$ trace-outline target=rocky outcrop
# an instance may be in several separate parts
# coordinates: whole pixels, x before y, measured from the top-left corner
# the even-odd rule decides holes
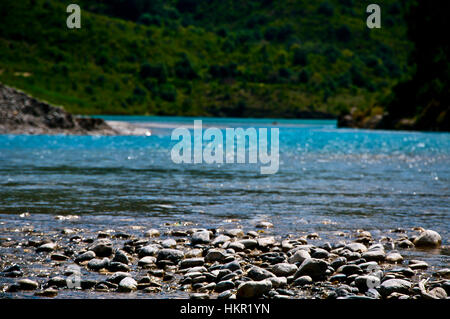
[[[52,106],[46,102],[40,101],[16,89],[4,85],[0,83],[0,134],[66,134],[89,135],[115,135],[119,133],[116,130],[110,127],[104,120],[96,118],[78,117],[71,114],[58,107]]]

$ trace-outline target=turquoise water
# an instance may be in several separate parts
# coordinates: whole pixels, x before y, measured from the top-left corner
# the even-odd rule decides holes
[[[75,214],[82,217],[76,222],[85,227],[114,228],[138,223],[145,226],[160,225],[165,222],[191,222],[204,227],[226,225],[228,219],[238,219],[244,227],[264,218],[275,223],[274,233],[284,235],[290,233],[348,231],[365,228],[376,235],[398,227],[405,228],[419,226],[436,230],[442,235],[444,243],[448,244],[450,205],[450,134],[336,129],[335,121],[261,119],[203,119],[205,126],[230,127],[278,127],[280,131],[280,165],[278,173],[273,175],[260,175],[260,164],[173,164],[169,153],[176,142],[170,140],[172,129],[160,124],[149,136],[48,136],[0,135],[0,220],[12,224],[21,222],[20,213],[31,212],[30,221],[43,228],[53,227],[54,215]],[[144,117],[104,117],[108,120],[127,120],[143,123],[182,125],[194,123],[192,118]]]

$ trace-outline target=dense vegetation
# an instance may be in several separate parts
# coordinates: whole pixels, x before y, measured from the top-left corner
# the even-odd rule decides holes
[[[82,114],[147,114],[280,117],[318,116],[315,111],[336,114],[355,108],[362,112],[383,113],[380,101],[385,101],[398,81],[410,78],[411,70],[407,58],[412,49],[403,16],[405,4],[394,0],[378,1],[382,9],[382,28],[369,30],[366,26],[366,7],[371,1],[341,0],[325,0],[321,1],[261,0],[238,1],[224,0],[120,0],[100,1],[82,0],[76,1],[82,8],[82,29],[67,29],[66,24],[66,6],[74,1],[16,0],[0,2],[0,81],[24,90],[38,97],[63,106],[69,111]]]

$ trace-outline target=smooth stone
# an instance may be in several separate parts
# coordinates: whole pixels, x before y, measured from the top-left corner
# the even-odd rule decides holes
[[[418,237],[414,239],[414,243],[416,247],[431,247],[431,248],[440,246],[442,242],[441,236],[436,231],[430,230],[424,230]]]
[[[353,264],[347,264],[349,265],[344,265],[340,267],[336,270],[336,272],[345,274],[347,276],[355,274],[360,274],[363,272],[360,266]]]
[[[355,278],[355,286],[361,291],[365,292],[366,290],[380,286],[381,281],[379,280],[381,279],[376,276],[370,275],[363,275]]]
[[[246,249],[251,249],[255,248],[258,244],[259,243],[255,240],[253,239],[243,239],[238,242],[242,244],[243,244]]]
[[[55,277],[50,278],[47,284],[48,287],[55,286],[59,288],[65,287],[67,286],[67,282],[65,278],[59,276],[55,276]]]
[[[360,256],[368,261],[382,261],[384,260],[386,255],[384,251],[382,250],[369,250],[369,251],[362,253],[362,256]]]
[[[177,242],[173,239],[169,238],[170,239],[163,240],[161,243],[162,247],[165,248],[175,248],[177,246]]]
[[[88,251],[79,255],[75,258],[75,262],[78,263],[79,263],[90,260],[94,259],[96,256],[96,254],[92,251]]]
[[[367,251],[367,247],[363,244],[354,242],[348,244],[343,248],[348,249],[351,251],[354,252],[362,253]]]
[[[233,294],[231,290],[227,290],[222,292],[217,296],[217,299],[229,299]]]
[[[435,274],[436,276],[448,279],[450,279],[450,268],[443,268],[445,269],[441,269],[435,272]]]
[[[257,228],[273,228],[274,226],[273,224],[267,221],[260,221],[254,226]]]
[[[59,254],[55,253],[51,255],[50,258],[55,261],[64,261],[68,259],[69,259],[69,257],[65,255],[61,254]]]
[[[245,249],[245,245],[239,242],[231,242],[228,246],[228,248],[230,248],[237,252],[243,251]]]
[[[294,281],[293,284],[295,286],[300,286],[309,285],[313,283],[313,281],[311,277],[306,275],[305,276],[301,276]]]
[[[157,257],[157,261],[164,260],[168,260],[176,263],[184,257],[184,253],[180,250],[172,249],[161,249],[158,253]]]
[[[224,235],[220,235],[213,239],[212,244],[212,245],[217,246],[224,244],[226,242],[230,241],[231,238],[228,236]]]
[[[398,247],[401,248],[410,248],[414,247],[414,245],[410,240],[406,239],[399,241],[397,244]]]
[[[333,283],[334,282],[345,282],[347,278],[348,277],[344,274],[336,274],[332,276],[331,276],[329,280],[329,281]]]
[[[272,286],[272,283],[268,280],[263,280],[261,281],[248,281],[241,284],[239,286],[237,290],[237,297],[240,298],[256,298],[260,297],[271,290]]]
[[[208,244],[210,241],[210,232],[205,230],[201,230],[203,231],[194,232],[191,237],[191,241],[192,245],[201,244]]]
[[[126,254],[123,250],[117,250],[115,253],[114,257],[112,261],[114,262],[118,262],[129,265],[129,260],[127,255]]]
[[[410,290],[412,286],[411,282],[401,279],[388,279],[390,280],[383,281],[380,286],[379,291],[383,296],[387,296],[395,292],[398,293],[403,293],[407,294],[409,290]]]
[[[35,292],[35,296],[43,297],[47,297],[49,298],[54,297],[58,295],[58,290],[52,288],[48,288],[42,291]]]
[[[268,280],[272,283],[272,287],[275,288],[279,288],[287,286],[287,278],[285,277],[270,277],[266,279]]]
[[[121,280],[127,277],[131,277],[131,274],[130,274],[126,272],[117,272],[113,274],[106,279],[107,282],[111,282],[117,284],[119,284]]]
[[[199,257],[197,258],[192,258],[181,260],[180,264],[179,264],[181,269],[185,268],[189,268],[198,266],[202,266],[204,263],[205,262],[203,257]]]
[[[132,278],[130,277],[126,277],[122,279],[119,284],[119,291],[124,292],[130,292],[136,290],[137,290],[138,283]]]
[[[189,258],[202,257],[203,255],[203,250],[198,248],[194,248],[187,251],[185,251],[185,258]]]
[[[286,277],[295,274],[295,273],[298,269],[298,268],[295,264],[285,263],[280,263],[275,265],[271,268],[271,272],[277,276],[278,277]]]
[[[232,289],[236,286],[235,285],[231,280],[223,280],[225,281],[221,281],[216,284],[214,289],[215,291],[220,293],[221,292]]]
[[[36,250],[37,253],[42,252],[50,252],[56,249],[57,247],[58,246],[54,243],[50,242],[51,243],[46,243],[42,245],[39,246]]]
[[[330,265],[335,270],[344,265],[347,263],[347,259],[344,257],[338,257],[332,261]]]
[[[243,233],[242,229],[228,229],[224,231],[224,234],[231,237],[243,237],[244,235],[244,231]]]
[[[292,264],[299,263],[303,263],[304,261],[304,260],[312,258],[311,257],[310,255],[307,251],[303,250],[297,250],[292,256],[288,258],[288,262]]]
[[[104,268],[108,268],[110,261],[109,259],[105,257],[106,258],[100,259],[96,258],[89,261],[87,265],[88,268],[92,270],[96,270],[97,271]]]
[[[91,250],[95,253],[97,257],[108,257],[112,255],[113,251],[113,249],[111,241],[107,239],[99,239],[91,246],[90,250]]]
[[[118,262],[110,262],[107,268],[109,272],[119,272],[117,271],[125,272],[130,271],[130,267],[128,265]]]
[[[275,245],[276,243],[276,241],[274,237],[272,236],[268,237],[266,237],[257,239],[257,243],[259,247],[264,248]]]
[[[235,271],[241,268],[241,267],[238,261],[234,260],[236,261],[232,261],[221,266],[221,269],[227,269],[231,271]]]
[[[275,275],[269,271],[265,269],[255,266],[254,266],[248,271],[247,276],[253,280],[258,281],[263,280],[270,277],[275,277]]]
[[[34,290],[38,288],[39,286],[39,284],[35,281],[28,279],[22,279],[17,282],[20,290]]]
[[[160,249],[161,248],[157,245],[151,244],[152,245],[147,245],[143,247],[138,250],[138,257],[141,258],[147,256],[156,256]]]
[[[386,255],[386,261],[390,263],[401,263],[403,260],[403,256],[399,253],[395,252],[391,252]]]
[[[216,249],[210,249],[206,255],[205,258],[205,262],[209,263],[217,261],[222,262],[227,256],[222,250]]]
[[[343,258],[344,257],[349,261],[357,260],[361,258],[361,254],[359,252],[355,252],[348,249],[344,249],[340,254]]]
[[[417,269],[426,269],[430,266],[424,261],[414,260],[410,260],[409,262],[409,266],[412,270]]]
[[[96,285],[98,283],[95,280],[91,279],[82,279],[80,282],[81,289],[90,289]]]
[[[304,275],[307,275],[313,278],[325,276],[328,267],[328,263],[321,259],[308,258],[310,259],[305,259],[301,265],[299,267],[297,271],[294,275],[294,279],[295,279]]]
[[[143,267],[143,268],[151,266],[155,264],[157,260],[156,261],[156,257],[150,256],[146,256],[138,260],[138,266]]]
[[[329,257],[329,252],[324,249],[320,248],[316,248],[312,254],[311,255],[312,258],[325,259]]]

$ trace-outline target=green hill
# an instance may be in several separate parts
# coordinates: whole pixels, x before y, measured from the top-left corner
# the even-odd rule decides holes
[[[406,25],[403,19],[403,6],[396,1],[377,1],[382,9],[382,28],[369,30],[366,26],[366,7],[371,1],[336,0],[316,1],[267,0],[253,1],[207,0],[149,1],[143,0],[77,1],[82,10],[81,29],[67,29],[66,24],[66,6],[73,1],[16,0],[0,2],[0,82],[17,87],[37,97],[62,106],[68,111],[80,114],[141,114],[275,117],[297,117],[318,112],[336,114],[355,108],[362,111],[383,112],[377,104],[390,94],[395,83],[411,74],[407,59],[412,46],[406,36]]]

